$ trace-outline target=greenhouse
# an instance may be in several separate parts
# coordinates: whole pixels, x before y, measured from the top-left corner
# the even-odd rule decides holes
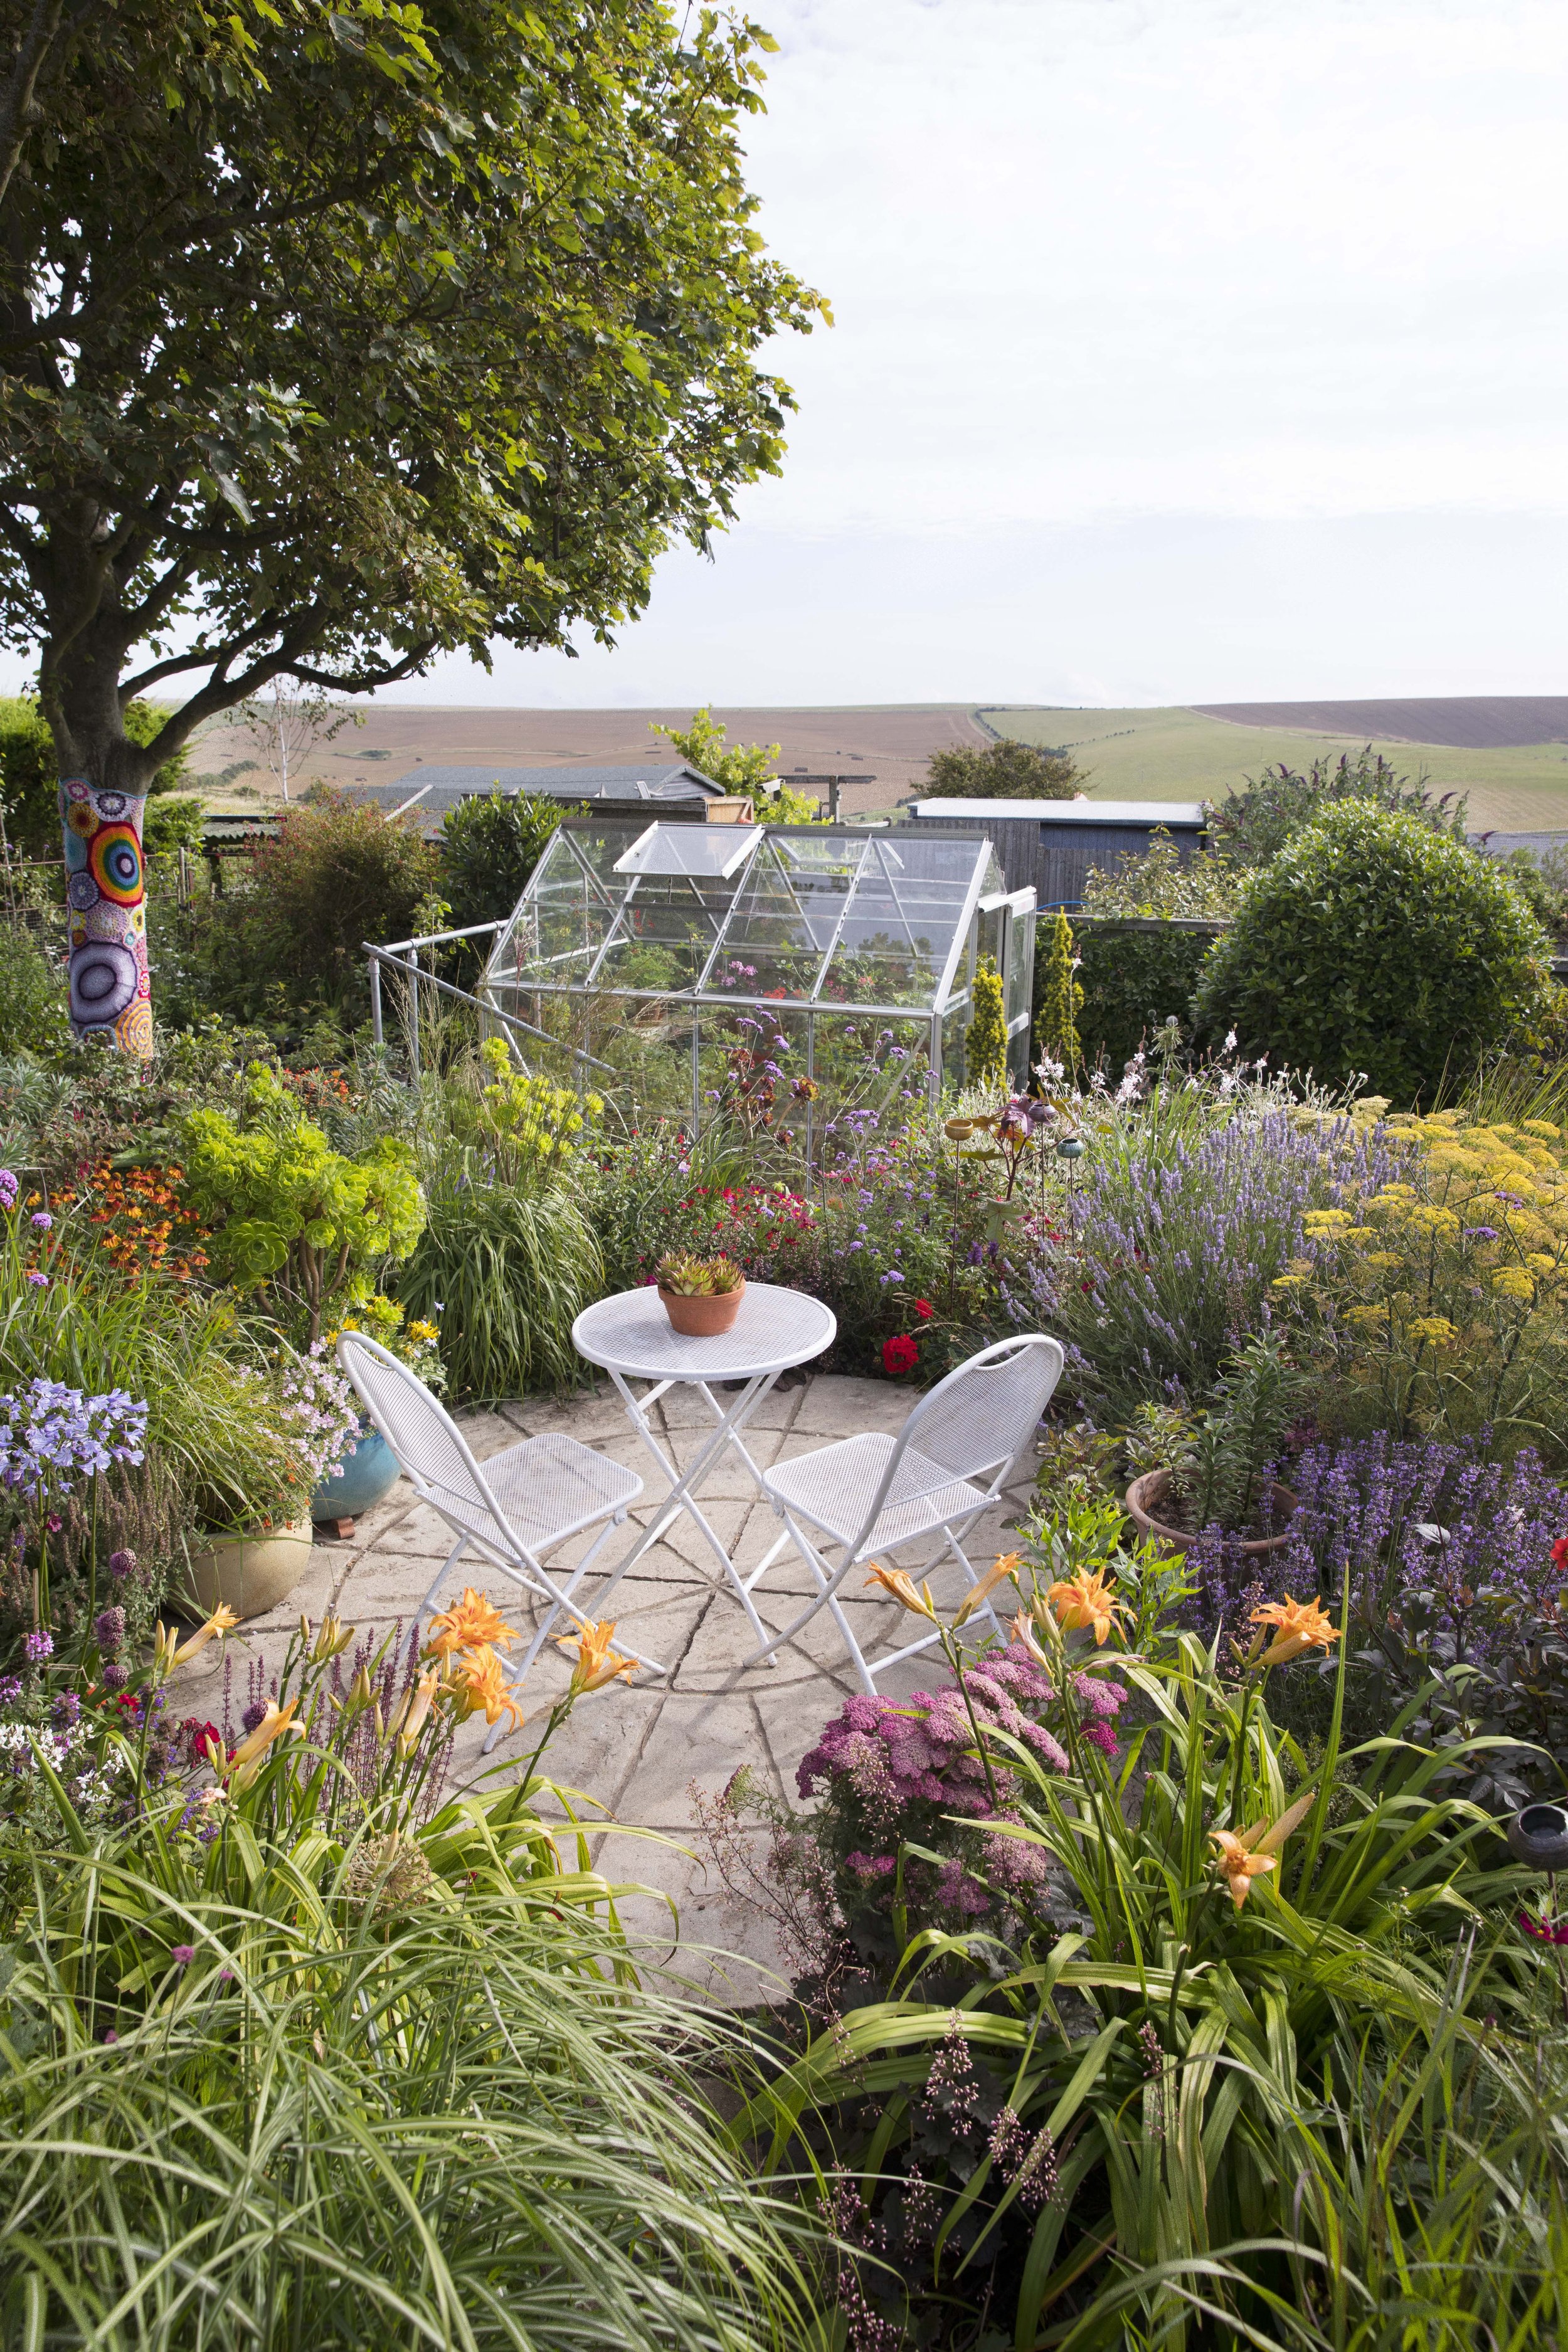
[[[791,827],[586,818],[564,821],[497,940],[477,990],[480,1003],[531,1057],[548,1045],[600,1086],[615,1080],[651,1110],[679,1110],[699,1125],[720,1107],[768,1127],[785,1118],[805,1130],[864,1095],[879,1077],[936,1099],[943,1079],[962,1083],[975,974],[989,960],[1001,978],[1010,1074],[1020,1082],[1026,1073],[1033,971],[1034,890],[1008,891],[987,840],[921,828]]]

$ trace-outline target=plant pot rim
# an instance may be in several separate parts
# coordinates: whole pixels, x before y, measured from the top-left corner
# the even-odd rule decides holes
[[[1125,1507],[1141,1532],[1156,1537],[1167,1549],[1184,1556],[1203,1531],[1180,1528],[1160,1519],[1149,1506],[1160,1504],[1169,1487],[1173,1474],[1167,1469],[1146,1472],[1131,1482],[1125,1493]],[[1274,1536],[1239,1539],[1239,1551],[1245,1558],[1262,1557],[1281,1549],[1290,1538],[1288,1527]],[[1298,1499],[1294,1492],[1278,1480],[1269,1482],[1268,1493],[1287,1517],[1295,1512]]]

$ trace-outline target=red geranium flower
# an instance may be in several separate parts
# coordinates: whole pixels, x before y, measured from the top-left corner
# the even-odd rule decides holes
[[[1568,1572],[1568,1536],[1564,1536],[1554,1542],[1552,1550],[1552,1556],[1554,1565]]]
[[[931,1303],[924,1298],[916,1298],[913,1303],[913,1312],[922,1322],[931,1319],[935,1310]]]
[[[918,1349],[915,1340],[908,1335],[896,1335],[884,1341],[881,1351],[883,1368],[888,1374],[896,1377],[914,1370],[918,1362]]]

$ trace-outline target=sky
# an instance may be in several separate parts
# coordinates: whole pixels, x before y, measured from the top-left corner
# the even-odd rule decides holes
[[[749,0],[781,44],[746,147],[769,246],[832,301],[837,324],[768,351],[799,396],[782,476],[750,487],[711,562],[681,547],[660,562],[649,609],[610,652],[584,642],[582,659],[496,648],[491,675],[453,656],[389,699],[553,706],[989,700],[1123,706],[1242,698],[1568,691],[1562,628],[1568,556],[1568,9],[1543,0]]]

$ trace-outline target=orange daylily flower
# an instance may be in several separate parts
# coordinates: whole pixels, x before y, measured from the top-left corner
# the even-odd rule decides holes
[[[441,1686],[441,1676],[436,1673],[428,1673],[419,1677],[411,1690],[405,1693],[394,1713],[388,1729],[394,1738],[398,1757],[405,1759],[411,1753]]]
[[[503,1663],[489,1645],[480,1645],[458,1659],[455,1671],[456,1685],[464,1717],[482,1709],[488,1725],[494,1725],[505,1713],[510,1715],[513,1730],[524,1722],[523,1711],[512,1697],[504,1679]]]
[[[909,1574],[901,1569],[887,1569],[874,1563],[865,1582],[877,1584],[910,1612],[922,1616],[933,1623],[937,1622],[938,1612],[931,1594],[929,1582],[917,1589]]]
[[[1267,1666],[1285,1663],[1310,1648],[1328,1649],[1341,1635],[1317,1601],[1296,1602],[1288,1593],[1282,1602],[1268,1604],[1252,1612],[1251,1622],[1261,1627],[1272,1626],[1277,1629],[1275,1640],[1263,1651],[1257,1663]]]
[[[1239,1911],[1247,1900],[1253,1877],[1272,1872],[1276,1867],[1276,1851],[1303,1818],[1317,1792],[1310,1789],[1271,1826],[1263,1819],[1243,1832],[1215,1832],[1210,1833],[1216,1849],[1215,1864],[1225,1875],[1234,1906]]]
[[[1128,1614],[1125,1605],[1111,1593],[1104,1570],[1080,1570],[1072,1579],[1053,1581],[1046,1596],[1047,1603],[1062,1631],[1092,1630],[1097,1646],[1101,1646],[1114,1628],[1117,1618]]]
[[[302,1735],[305,1726],[294,1724],[293,1719],[300,1703],[297,1697],[281,1709],[274,1700],[268,1700],[262,1722],[237,1747],[226,1761],[231,1789],[237,1791],[247,1785],[267,1748],[277,1739],[290,1730]]]
[[[1028,1612],[1020,1610],[1015,1617],[1010,1630],[1012,1640],[1025,1649],[1035,1663],[1046,1667],[1051,1663],[1037,1636]]]
[[[966,1594],[952,1621],[952,1629],[956,1631],[984,1603],[997,1585],[1015,1575],[1023,1563],[1021,1552],[1014,1551],[998,1556]]]
[[[195,1633],[182,1643],[176,1644],[172,1632],[166,1632],[160,1621],[155,1630],[155,1643],[160,1661],[165,1672],[171,1672],[199,1654],[214,1637],[224,1637],[240,1622],[237,1613],[226,1604],[220,1604]]]
[[[614,1621],[599,1622],[586,1621],[574,1643],[568,1637],[557,1637],[558,1644],[568,1651],[574,1646],[577,1654],[571,1678],[571,1695],[574,1698],[602,1687],[618,1676],[634,1673],[637,1661],[616,1654],[611,1646],[615,1627]]]
[[[508,1647],[517,1637],[500,1612],[475,1588],[465,1588],[458,1604],[431,1619],[426,1651],[443,1657],[455,1652],[496,1646]]]

